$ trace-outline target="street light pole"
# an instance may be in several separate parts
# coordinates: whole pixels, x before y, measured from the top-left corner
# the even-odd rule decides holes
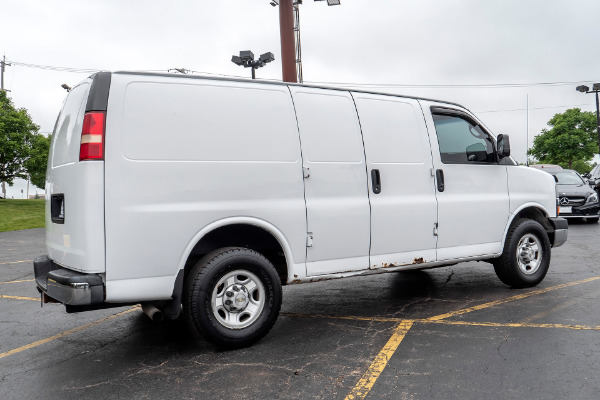
[[[297,83],[296,59],[294,36],[294,17],[293,0],[279,0],[279,7],[280,33],[282,66],[282,79],[284,82],[288,82]]]
[[[596,101],[596,106],[597,126],[597,130],[599,150],[599,157],[600,155],[600,108],[599,97],[598,93],[600,90],[600,83],[594,83],[592,89],[585,85],[576,86],[576,90],[582,93],[586,93],[587,94],[591,93],[595,93]]]

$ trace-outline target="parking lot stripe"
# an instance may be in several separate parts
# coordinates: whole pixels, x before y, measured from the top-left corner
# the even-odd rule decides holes
[[[302,314],[282,313],[281,316],[308,318],[316,318],[333,319],[350,320],[376,322],[396,322],[409,321],[414,323],[425,324],[461,325],[466,326],[478,326],[501,327],[518,327],[541,328],[555,328],[562,329],[585,330],[600,330],[600,325],[577,325],[555,324],[539,324],[523,322],[524,323],[506,323],[484,322],[456,321],[424,319],[416,319],[410,320],[399,318],[347,316],[335,316],[319,314]]]
[[[139,310],[141,306],[135,306],[129,309],[112,315],[89,323],[63,332],[45,339],[40,340],[14,349],[0,354],[0,359],[21,352],[50,342],[55,340],[80,331],[90,328],[94,326],[130,313]]]
[[[33,260],[23,260],[21,261],[4,262],[0,263],[0,265],[12,264],[28,262],[33,262]]]
[[[35,280],[33,279],[29,279],[27,280],[18,280],[14,281],[0,282],[0,284],[7,284],[16,283],[27,282],[31,282]]]
[[[28,300],[40,302],[40,298],[25,297],[19,296],[1,295],[0,294],[0,298],[12,299],[21,300]]]
[[[536,290],[503,299],[490,302],[467,308],[462,309],[428,318],[428,320],[433,321],[441,320],[460,315],[484,309],[509,302],[522,299],[539,294],[546,293],[551,291],[594,281],[600,279],[600,277],[592,277],[584,280],[576,281],[554,286],[548,288]]]
[[[546,328],[561,329],[584,330],[596,330],[600,331],[600,326],[580,325],[552,324],[515,323],[505,323],[483,322],[455,321],[439,320],[414,320],[415,323],[421,323],[451,325],[474,326],[499,327],[506,327],[517,328],[521,327],[530,328]]]
[[[373,361],[368,369],[363,376],[348,395],[346,396],[345,400],[353,400],[364,399],[371,389],[382,372],[385,368],[388,362],[405,336],[412,326],[413,322],[408,320],[399,323],[396,327],[392,336]]]
[[[407,319],[389,317],[371,317],[349,316],[336,316],[320,314],[313,314],[291,313],[281,313],[280,315],[288,317],[314,318],[334,319],[351,320],[365,321],[374,322],[399,322],[407,320]]]

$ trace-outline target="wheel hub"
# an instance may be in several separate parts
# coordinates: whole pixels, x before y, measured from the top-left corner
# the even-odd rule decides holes
[[[222,276],[213,288],[212,293],[211,305],[213,314],[217,321],[223,326],[230,329],[242,329],[250,325],[258,319],[262,312],[265,305],[266,293],[264,285],[257,275],[249,271],[242,269],[238,269],[227,273]]]
[[[541,244],[538,238],[534,235],[529,233],[523,236],[519,242],[517,249],[517,262],[519,267],[522,272],[528,275],[534,274],[538,270],[542,260],[541,248]]]
[[[225,309],[230,312],[240,312],[244,310],[247,306],[249,302],[249,294],[247,288],[243,285],[233,284],[235,285],[228,286],[225,290],[225,298],[224,305]]]

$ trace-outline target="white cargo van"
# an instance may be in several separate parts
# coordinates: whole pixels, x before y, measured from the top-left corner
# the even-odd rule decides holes
[[[70,312],[141,303],[147,314],[175,319],[182,314],[198,332],[219,346],[238,347],[257,341],[269,331],[278,316],[282,299],[281,285],[393,271],[439,267],[469,260],[491,261],[500,280],[514,287],[531,287],[542,281],[549,267],[551,249],[566,242],[567,222],[556,216],[555,181],[542,171],[514,165],[507,136],[494,137],[469,111],[453,103],[384,94],[271,82],[124,72],[99,72],[73,88],[67,97],[54,129],[47,174],[46,205],[47,255],[34,261],[37,286],[45,300],[62,302]]]

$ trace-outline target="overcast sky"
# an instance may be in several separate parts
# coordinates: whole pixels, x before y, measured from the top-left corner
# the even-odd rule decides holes
[[[514,157],[520,162],[525,162],[527,127],[527,95],[529,99],[529,144],[553,115],[574,107],[595,112],[595,96],[575,92],[575,85],[600,82],[600,23],[594,20],[600,13],[600,0],[341,0],[341,5],[328,7],[326,3],[304,0],[300,8],[303,71],[305,83],[317,82],[336,83],[368,90],[413,95],[457,102],[469,108],[496,134],[510,134]],[[0,29],[0,50],[13,65],[6,68],[4,84],[16,106],[27,108],[42,132],[51,132],[66,93],[61,84],[73,85],[88,76],[90,72],[68,72],[28,67],[20,64],[32,64],[81,70],[148,70],[165,71],[175,67],[206,73],[248,77],[251,71],[231,63],[231,56],[242,50],[251,50],[257,55],[271,50],[277,60],[257,71],[257,77],[279,80],[281,75],[278,7],[269,6],[270,0],[101,0],[20,0],[3,2]],[[20,185],[7,190],[18,198]],[[517,87],[497,85],[524,84]]]

